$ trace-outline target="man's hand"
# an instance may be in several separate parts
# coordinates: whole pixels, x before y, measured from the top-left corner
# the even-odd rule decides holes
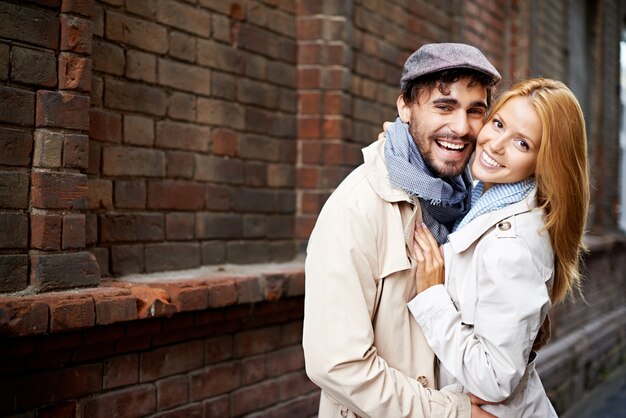
[[[492,404],[496,404],[492,402],[485,401],[470,393],[467,393],[470,399],[471,405],[471,418],[498,418],[493,415],[483,410],[479,405]]]

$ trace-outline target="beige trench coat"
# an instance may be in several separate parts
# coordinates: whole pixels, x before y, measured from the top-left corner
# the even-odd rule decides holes
[[[303,343],[307,375],[322,389],[318,418],[345,417],[400,418],[404,417],[447,418],[470,417],[469,397],[461,393],[433,390],[436,386],[435,359],[418,324],[411,316],[406,304],[416,295],[407,248],[411,248],[415,220],[421,221],[421,212],[405,192],[391,187],[384,161],[384,140],[380,140],[363,149],[364,163],[349,175],[330,197],[321,212],[309,241],[305,266],[306,280]]]

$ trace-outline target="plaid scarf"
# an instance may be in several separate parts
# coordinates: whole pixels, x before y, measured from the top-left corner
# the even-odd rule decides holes
[[[445,243],[453,223],[469,211],[470,205],[471,178],[468,167],[460,176],[452,178],[437,178],[426,165],[408,129],[408,125],[397,119],[386,132],[385,159],[390,181],[393,186],[403,190],[413,197],[418,197],[422,210],[423,220],[440,244]]]

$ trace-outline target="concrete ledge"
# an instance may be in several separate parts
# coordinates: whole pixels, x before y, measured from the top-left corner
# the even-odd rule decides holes
[[[99,287],[41,294],[16,294],[0,296],[0,336],[24,336],[50,334],[115,323],[157,317],[169,317],[178,312],[197,311],[234,305],[276,300],[304,294],[304,265],[301,260],[290,263],[278,264],[263,264],[239,266],[229,265],[206,267],[190,270],[129,276],[103,281]]]

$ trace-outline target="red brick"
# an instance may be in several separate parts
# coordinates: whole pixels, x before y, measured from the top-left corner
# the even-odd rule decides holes
[[[70,51],[81,54],[91,55],[92,49],[92,26],[90,20],[66,15],[62,15],[60,19],[61,29],[61,36],[60,47],[62,51]]]
[[[166,92],[159,88],[132,82],[127,82],[114,79],[105,79],[105,93],[104,100],[105,104],[108,108],[133,111],[151,114],[152,115],[161,116],[165,115],[167,106],[167,97]]]
[[[33,126],[35,118],[35,93],[11,87],[0,86],[0,103],[11,103],[11,106],[0,106],[0,122],[24,126]],[[2,6],[0,4],[0,11]]]
[[[257,357],[246,358],[242,360],[242,385],[244,386],[261,381],[266,379],[267,375],[266,367],[265,358],[261,356],[255,356]]]
[[[250,303],[259,302],[263,300],[263,293],[262,295],[258,277],[251,277],[240,278],[236,282],[238,299],[238,303]]]
[[[194,154],[190,152],[176,151],[166,151],[167,167],[167,176],[177,178],[192,178],[194,170]]]
[[[55,11],[51,11],[38,8],[24,7],[20,5],[14,5],[7,3],[0,4],[0,13],[3,17],[3,23],[0,28],[0,37],[30,43],[52,49],[57,49],[59,42],[59,21]],[[24,22],[37,22],[37,25],[25,25]]]
[[[11,79],[17,83],[32,84],[48,87],[54,87],[57,83],[56,58],[53,54],[32,49],[13,46],[11,54]]]
[[[241,161],[233,159],[220,158],[215,156],[195,155],[195,160],[194,164],[195,168],[195,179],[203,181],[232,184],[241,184],[243,179],[243,166]]]
[[[112,392],[106,392],[90,398],[84,401],[81,416],[93,418],[109,418],[113,416],[136,418],[149,415],[156,411],[156,392],[153,385],[138,385]],[[130,404],[133,408],[128,408]]]
[[[0,292],[4,293],[13,292],[25,289],[28,284],[28,255],[24,254],[16,254],[14,255],[0,255]]]
[[[209,307],[214,308],[232,305],[236,304],[238,299],[237,288],[234,280],[221,280],[214,282],[208,282],[208,288],[209,296],[208,303]]]
[[[227,129],[214,129],[212,136],[213,145],[212,143],[212,150],[213,154],[233,157],[237,156],[238,140],[238,134],[234,131]]]
[[[226,16],[221,15],[217,14],[213,14],[213,30],[212,37],[217,40],[222,42],[229,43],[234,43],[234,37],[231,31],[231,24],[230,19]]]
[[[156,382],[157,394],[157,405],[159,410],[163,410],[182,405],[188,403],[189,397],[189,383],[186,376],[174,376],[169,378],[163,379]]]
[[[118,215],[100,215],[100,239],[104,242],[135,241],[162,241],[165,236],[165,221],[163,215],[158,213],[136,213],[138,214]]]
[[[159,59],[158,64],[158,82],[162,85],[178,89],[192,93],[201,94],[207,96],[211,94],[211,72],[207,69],[200,67],[181,63],[164,59]]]
[[[240,51],[237,49],[231,46],[212,41],[200,39],[197,44],[197,59],[199,64],[215,69],[221,70],[230,73],[241,74],[243,71],[246,63]]]
[[[32,172],[32,206],[37,208],[50,209],[84,209],[86,206],[87,190],[87,176],[80,174],[49,172]]]
[[[89,146],[89,139],[88,135],[72,134],[65,135],[63,151],[63,166],[69,168],[75,168],[85,170],[88,168]]]
[[[194,242],[190,243],[184,243],[171,243],[149,244],[145,245],[145,272],[177,270],[181,270],[199,267],[201,263],[201,258],[200,245]]]
[[[66,53],[62,53],[59,57],[59,88],[67,90],[76,90],[89,92],[91,88],[92,60],[88,58],[81,57],[70,55]]]
[[[204,188],[201,184],[186,181],[166,180],[161,181],[150,181],[148,184],[148,209],[155,209],[188,210],[202,209],[204,205],[204,196],[203,194]]]
[[[198,403],[194,403],[174,409],[159,413],[153,416],[155,418],[203,418],[203,408],[202,404]]]
[[[261,106],[265,108],[274,109],[278,107],[278,95],[275,94],[275,87],[269,84],[263,83],[256,80],[251,80],[242,78],[239,79],[238,92],[238,100],[243,103],[252,104],[256,106]]]
[[[96,325],[105,325],[120,322],[133,320],[137,319],[137,308],[135,299],[131,296],[122,296],[118,297],[95,297]]]
[[[231,193],[229,188],[224,186],[211,185],[207,185],[206,190],[206,200],[205,205],[206,209],[213,211],[225,211],[229,209],[231,200]]]
[[[263,409],[278,402],[280,396],[278,383],[275,381],[268,381],[243,388],[233,392],[231,396],[232,400],[232,412],[233,416],[240,416],[253,411]]]
[[[89,110],[89,117],[90,121],[89,128],[89,137],[95,139],[102,141],[117,143],[120,143],[122,139],[122,129],[121,116],[117,113],[111,112],[95,108]]]
[[[123,75],[126,61],[124,49],[119,45],[105,41],[101,39],[94,39],[93,44],[93,53],[92,57],[93,61],[93,70],[96,71],[116,75]],[[102,105],[101,100],[98,104],[95,99],[93,105]]]
[[[149,51],[161,54],[167,52],[168,45],[167,38],[167,29],[161,25],[107,10],[106,17],[106,37],[111,40],[127,44]],[[128,28],[133,28],[133,30],[128,30]]]
[[[206,99],[202,97],[198,99],[197,108],[197,118],[198,122],[212,125],[223,126],[233,129],[243,129],[244,125],[245,115],[243,106],[240,104],[225,100]]]
[[[29,184],[28,174],[24,172],[10,171],[0,171],[0,209],[28,209],[28,182]]]
[[[280,376],[279,381],[279,386],[280,400],[284,400],[293,398],[316,391],[317,391],[317,386],[313,384],[304,371],[302,371]]]
[[[233,339],[231,335],[223,335],[207,339],[205,345],[205,364],[211,364],[231,359],[233,354]]]
[[[30,232],[31,246],[34,248],[44,250],[60,250],[61,240],[61,216],[57,214],[32,213],[30,216]]]
[[[77,398],[99,392],[102,388],[102,366],[98,364],[85,365],[57,370],[49,372],[37,373],[19,377],[15,379],[15,406],[18,410],[27,409],[48,403]]]
[[[104,361],[103,389],[107,389],[136,384],[139,380],[139,359],[138,354],[134,353],[112,357]]]
[[[95,314],[93,300],[87,296],[83,298],[59,299],[48,302],[50,313],[50,332],[58,332],[95,326]]]
[[[170,317],[176,313],[176,306],[170,303],[169,295],[162,289],[145,286],[124,282],[116,282],[115,285],[122,285],[130,290],[133,296],[136,300],[138,312],[138,319],[141,319],[157,317]]]
[[[35,301],[21,300],[17,298],[8,299],[2,298],[0,301],[0,335],[7,336],[21,336],[43,334],[47,332],[48,328],[48,306],[43,303]]]
[[[211,32],[211,14],[203,10],[193,6],[189,6],[169,0],[158,2],[157,6],[156,17],[157,21],[177,28],[183,28],[187,31],[203,37],[208,37]]]
[[[88,179],[88,199],[87,206],[89,210],[98,209],[113,209],[112,198],[112,181],[100,179]]]
[[[69,214],[63,216],[62,249],[76,249],[85,247],[85,214]]]
[[[195,215],[191,213],[170,213],[166,215],[166,240],[189,240],[194,238],[195,222]]]
[[[193,401],[209,398],[213,396],[229,392],[239,387],[241,383],[241,365],[238,363],[229,363],[206,368],[200,371],[194,372],[189,375],[190,381],[190,396]]]
[[[69,288],[91,286],[98,286],[100,279],[100,273],[98,265],[93,254],[89,252],[82,252],[59,254],[33,254],[30,256],[31,260],[31,266],[30,283],[37,289],[41,291],[61,290]]]
[[[74,418],[76,415],[77,405],[77,401],[70,401],[45,407],[38,410],[38,417],[45,418]]]
[[[234,338],[234,352],[236,357],[243,357],[268,352],[274,350],[279,347],[280,341],[280,328],[276,327],[269,328],[266,328],[241,332],[236,334]]]
[[[125,73],[127,78],[144,81],[150,83],[155,83],[157,79],[157,63],[156,56],[152,54],[139,51],[127,50],[127,55]]]
[[[126,0],[125,5],[126,11],[142,16],[146,17],[153,18],[156,12],[156,2],[153,0],[148,1],[142,0]]]
[[[162,148],[179,149],[201,151],[208,151],[210,146],[211,130],[208,128],[190,124],[175,122],[165,121],[157,123],[156,145]]]
[[[90,140],[89,148],[88,167],[86,173],[91,175],[100,173],[101,161],[101,145],[98,141],[94,140]]]
[[[75,13],[83,15],[89,17],[93,15],[94,0],[63,0],[61,6],[61,13]]]
[[[230,100],[236,100],[237,94],[237,76],[228,74],[222,73],[218,71],[213,71],[212,86],[212,96],[223,99]]]
[[[202,286],[198,286],[166,285],[165,287],[169,295],[171,300],[176,306],[179,312],[193,311],[206,309],[208,306],[208,291],[206,287]]]
[[[173,119],[183,120],[192,122],[196,120],[197,117],[196,112],[196,97],[195,95],[178,92],[173,92],[169,98],[167,114]]]
[[[57,92],[40,90],[37,93],[36,123],[38,127],[57,127],[81,130],[89,130],[89,97],[66,92]]]
[[[122,146],[112,146],[104,148],[103,155],[103,174],[113,176],[134,176],[163,177],[165,174],[165,154],[161,151],[143,148]]]
[[[181,32],[171,31],[169,37],[169,54],[174,57],[189,62],[194,62],[196,58],[196,38],[187,34]]]
[[[203,362],[203,342],[198,340],[174,345],[146,352],[141,354],[140,365],[140,382],[147,382],[162,378],[163,377],[191,371],[200,368]]]
[[[116,208],[141,209],[146,207],[147,190],[145,182],[141,180],[131,180],[127,181],[123,180],[117,180],[115,183],[115,204]]]
[[[268,354],[266,358],[267,370],[268,376],[274,377],[286,374],[290,372],[301,370],[304,368],[304,359],[302,347],[298,345],[296,346],[288,347],[272,353]]]
[[[223,395],[204,401],[203,404],[204,409],[206,418],[210,418],[225,417],[230,415],[230,399],[229,395]]]
[[[154,126],[154,122],[152,119],[141,116],[131,115],[124,115],[124,142],[126,143],[151,146],[154,142],[155,135]]]
[[[316,416],[318,410],[320,397],[320,391],[318,390],[311,394],[293,399],[286,402],[282,403],[275,407],[271,408],[272,418],[304,417]]]
[[[16,129],[4,128],[0,128],[0,164],[12,166],[29,166],[33,149],[33,136],[31,132]]]

